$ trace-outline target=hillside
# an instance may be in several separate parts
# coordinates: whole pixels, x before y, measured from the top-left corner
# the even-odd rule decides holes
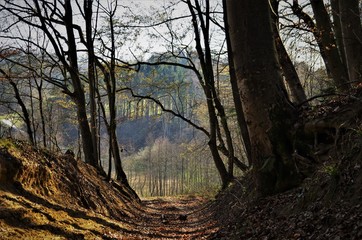
[[[0,144],[0,155],[1,209],[0,213],[1,225],[0,231],[2,238],[9,239],[29,238],[42,235],[47,236],[63,236],[67,238],[77,238],[84,234],[80,232],[86,232],[85,236],[95,236],[105,234],[112,229],[116,229],[115,220],[128,220],[136,215],[140,205],[129,193],[120,191],[126,189],[114,182],[110,183],[106,182],[104,176],[91,167],[80,161],[75,160],[71,155],[53,155],[46,151],[35,149],[23,142],[18,141],[2,140]],[[126,225],[118,227],[127,229]]]
[[[354,96],[333,96],[319,106],[303,110],[302,117],[296,126],[298,131],[304,132],[304,138],[295,140],[305,148],[295,152],[294,159],[303,178],[301,186],[283,193],[255,200],[250,183],[252,179],[248,176],[243,179],[236,180],[227,191],[220,193],[213,205],[216,217],[221,222],[223,227],[213,239],[329,239],[339,240],[346,239],[362,239],[362,133],[362,113],[361,94],[356,92]]]

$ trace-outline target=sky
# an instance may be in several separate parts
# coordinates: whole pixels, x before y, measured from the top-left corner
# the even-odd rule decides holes
[[[154,52],[163,52],[167,51],[170,39],[173,39],[175,44],[184,45],[190,45],[191,47],[195,47],[195,43],[192,43],[194,39],[194,34],[191,27],[192,25],[191,18],[183,18],[182,20],[174,21],[167,28],[166,24],[159,25],[155,27],[145,28],[140,28],[139,38],[135,41],[128,41],[122,50],[123,53],[126,58],[134,58],[133,54],[138,55],[146,60]],[[119,3],[130,8],[132,12],[140,15],[140,22],[136,21],[129,23],[132,25],[146,25],[151,22],[143,22],[150,18],[146,17],[159,18],[165,18],[189,15],[189,11],[187,5],[177,0],[172,1],[168,0],[120,0]],[[214,33],[212,41],[215,46],[222,45],[221,41],[225,38],[219,34],[215,34],[215,31],[211,31]],[[127,9],[125,14],[120,11],[120,21],[127,21],[132,18],[126,16],[129,14]],[[177,2],[178,4],[171,7],[167,8],[167,13],[172,8],[172,15],[166,14],[165,6],[169,6],[173,2]],[[168,29],[171,29],[178,34],[175,35],[171,35]],[[159,22],[159,20],[153,18],[152,22]],[[210,2],[218,2],[218,0],[213,0]],[[148,53],[142,53],[145,49]],[[183,39],[178,37],[183,35]],[[132,31],[131,33],[128,35],[132,35]]]
[[[129,28],[119,29],[120,33],[117,37],[119,56],[127,60],[135,60],[135,55],[140,60],[146,60],[150,56],[152,52],[163,52],[167,50],[168,41],[173,38],[174,42],[183,45],[191,44],[192,48],[196,46],[192,42],[194,38],[192,29],[187,32],[184,31],[191,28],[191,18],[174,21],[174,22],[167,27],[165,24],[154,27],[133,29]],[[189,14],[187,4],[181,2],[181,0],[118,0],[119,5],[117,15],[120,23],[128,25],[143,25],[159,21],[151,18],[158,18],[165,19],[171,17],[180,16]],[[85,27],[75,1],[71,1],[75,15],[75,23],[83,28]],[[98,29],[109,24],[104,19],[98,21]],[[111,2],[115,3],[115,0],[100,0],[105,7]],[[61,35],[65,35],[65,31],[62,26],[56,26]],[[164,8],[175,2],[179,4],[168,8]],[[27,0],[17,0],[16,3],[19,4],[23,3]],[[169,29],[178,33],[171,36]],[[165,9],[169,12],[172,8],[172,15],[167,14]],[[22,33],[27,34],[27,26]],[[221,41],[214,36],[213,41]],[[219,1],[221,0],[210,0],[210,3]],[[138,15],[134,21],[132,15]],[[79,3],[82,7],[82,0]],[[94,5],[98,2],[94,0]],[[182,34],[183,39],[179,38]],[[219,43],[214,44],[216,47]],[[80,45],[80,48],[85,48]],[[35,36],[35,32],[32,34]]]

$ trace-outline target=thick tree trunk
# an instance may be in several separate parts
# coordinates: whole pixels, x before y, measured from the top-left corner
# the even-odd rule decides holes
[[[252,158],[258,195],[266,195],[285,190],[296,185],[299,180],[294,164],[291,160],[292,148],[289,132],[293,124],[295,110],[290,104],[283,91],[281,74],[279,68],[272,32],[269,6],[268,2],[263,0],[251,1],[229,0],[227,3],[228,19],[230,30],[230,37],[234,59],[234,64],[245,117],[248,127],[252,149]]]
[[[340,19],[341,23],[342,35],[343,41],[344,51],[346,58],[346,63],[348,71],[349,80],[354,83],[360,83],[362,80],[362,30],[359,7],[359,0],[339,0]]]

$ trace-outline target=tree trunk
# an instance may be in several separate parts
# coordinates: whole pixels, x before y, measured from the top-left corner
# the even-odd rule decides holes
[[[233,177],[233,173],[234,159],[235,157],[234,152],[234,148],[230,130],[229,129],[224,107],[221,102],[216,90],[215,85],[215,80],[211,52],[209,40],[209,25],[210,19],[209,6],[207,2],[206,7],[206,17],[205,24],[201,24],[201,29],[203,33],[205,53],[202,61],[205,63],[202,64],[203,68],[203,72],[206,84],[205,87],[209,88],[211,93],[215,108],[217,111],[220,119],[221,125],[224,131],[228,153],[227,157],[228,157],[228,174],[227,178],[229,182]],[[196,0],[196,7],[200,16],[201,11],[199,4]],[[216,116],[215,123],[218,126],[218,119]],[[199,52],[200,50],[200,46],[198,53],[202,56],[203,54]],[[200,17],[198,18],[202,21]]]
[[[244,147],[248,161],[248,165],[251,166],[251,146],[249,134],[246,123],[241,100],[238,89],[237,82],[234,65],[234,60],[233,58],[229,33],[229,26],[227,20],[227,12],[226,1],[228,0],[223,0],[224,18],[225,30],[228,52],[229,70],[230,80],[232,91],[235,108],[240,110],[236,111],[237,119],[242,138],[243,138]]]
[[[23,117],[23,119],[25,123],[29,140],[31,143],[32,144],[34,145],[35,143],[33,135],[33,130],[31,126],[31,122],[29,113],[22,99],[18,88],[16,83],[9,78],[11,77],[8,77],[10,84],[13,88],[15,94],[15,98],[17,101],[22,111]],[[2,70],[1,72],[6,76],[7,76]]]
[[[216,130],[217,118],[214,107],[212,102],[211,101],[213,100],[208,100],[209,120],[210,131],[210,135],[208,145],[210,150],[213,157],[214,162],[219,174],[222,181],[222,189],[226,188],[231,179],[230,178],[229,174],[226,169],[221,157],[218,151],[217,144],[217,134]],[[207,94],[210,96],[211,98],[211,94]]]
[[[360,83],[362,80],[362,31],[359,7],[359,0],[339,0],[340,19],[342,32],[344,50],[348,72],[349,80],[354,83]]]
[[[125,173],[122,166],[120,153],[116,131],[117,127],[116,117],[117,117],[116,107],[115,102],[116,104],[116,64],[115,59],[116,61],[115,53],[116,55],[115,42],[115,36],[113,23],[114,19],[114,13],[116,12],[116,8],[109,10],[108,14],[110,26],[110,35],[111,39],[110,54],[111,52],[110,61],[110,65],[104,66],[101,62],[97,61],[95,62],[104,74],[104,81],[106,85],[106,89],[107,93],[109,108],[109,123],[106,119],[106,112],[104,106],[101,105],[101,109],[105,118],[105,122],[109,136],[111,152],[114,160],[114,165],[116,173],[116,179],[121,182],[128,191],[135,199],[139,199],[136,193],[130,186]],[[95,89],[96,92],[100,98],[100,95],[98,89]],[[107,176],[110,177],[110,169]]]
[[[198,76],[200,84],[203,88],[204,93],[206,97],[209,119],[209,124],[210,132],[208,145],[212,154],[215,165],[219,173],[220,177],[222,181],[222,188],[226,188],[231,179],[231,177],[226,169],[218,150],[217,145],[217,134],[218,120],[216,112],[216,108],[213,104],[217,105],[219,111],[222,115],[222,109],[218,101],[215,102],[215,99],[219,97],[216,94],[215,87],[212,64],[211,55],[211,51],[209,48],[209,11],[209,6],[207,1],[206,12],[206,22],[204,19],[198,0],[195,1],[195,7],[192,5],[190,0],[187,0],[189,10],[192,16],[192,21],[195,35],[196,49],[199,58],[204,80],[201,75]],[[202,44],[201,36],[198,24],[198,19],[199,21],[204,40]],[[234,160],[232,158],[229,163],[232,165]],[[204,43],[205,53],[202,46]],[[195,14],[195,8],[197,12]]]
[[[108,85],[108,93],[110,117],[110,133],[112,144],[113,155],[115,164],[116,176],[117,180],[119,180],[131,189],[128,182],[126,175],[122,167],[120,154],[116,132],[117,128],[116,116],[117,116],[115,101],[116,101],[116,71],[115,66],[116,68],[115,57],[116,52],[115,41],[115,36],[113,22],[114,22],[113,15],[115,13],[115,9],[111,11],[109,22],[110,20],[111,42],[111,61],[109,70],[110,72],[110,82]]]
[[[90,119],[90,127],[92,138],[93,146],[95,161],[99,163],[98,154],[98,139],[97,116],[96,92],[95,88],[97,87],[95,73],[95,57],[93,39],[92,20],[93,10],[92,5],[94,0],[84,0],[84,13],[86,29],[86,40],[88,55],[88,77],[89,85]]]
[[[278,59],[285,78],[285,81],[289,89],[290,93],[290,97],[291,101],[297,105],[301,103],[306,102],[307,98],[295,68],[287,52],[279,34],[279,27],[278,29],[279,20],[278,11],[279,1],[273,0],[271,2],[272,11],[271,15],[272,19],[272,28],[273,30],[275,43],[278,55]]]
[[[109,141],[110,145],[109,143],[108,154],[108,167],[107,180],[110,181],[112,177],[111,174],[112,176],[112,149],[111,142],[111,138],[109,135]]]
[[[347,72],[346,65],[347,67],[345,56],[344,48],[343,43],[342,32],[340,15],[339,4],[339,0],[331,0],[331,6],[333,22],[333,28],[337,46],[341,60],[345,69],[345,72]]]
[[[47,148],[47,139],[46,126],[46,122],[44,114],[43,100],[43,87],[42,89],[43,84],[43,80],[41,79],[40,78],[40,83],[37,82],[37,80],[35,80],[37,88],[38,95],[39,101],[39,111],[41,120],[41,124],[43,143],[43,147],[46,148]]]
[[[298,3],[298,0],[293,0],[292,10],[295,15],[302,19],[309,29],[313,34],[319,48],[321,56],[325,64],[328,75],[332,77],[334,84],[339,91],[343,91],[349,89],[348,80],[348,76],[344,66],[342,64],[341,59],[334,40],[329,18],[327,13],[327,17],[325,16],[326,12],[324,5],[321,7],[319,3],[315,2],[314,3],[317,7],[312,9],[314,10],[317,23],[316,25],[312,18],[302,10]],[[311,0],[312,3],[315,0]]]
[[[67,68],[70,74],[74,91],[72,96],[76,104],[77,112],[77,117],[80,129],[81,135],[83,152],[84,152],[85,161],[93,166],[97,167],[97,163],[96,158],[94,154],[93,144],[91,132],[89,126],[86,108],[85,94],[84,93],[83,86],[81,82],[80,75],[78,67],[77,50],[76,43],[73,26],[73,14],[70,0],[65,0],[64,6],[65,10],[64,20],[68,42],[68,54],[69,64]]]
[[[338,90],[343,91],[348,90],[350,86],[348,83],[348,74],[346,73],[337,48],[337,44],[335,40],[333,31],[331,25],[330,18],[322,0],[311,0],[311,5],[313,10],[317,28],[316,30],[318,37],[316,40],[321,42],[323,47],[320,51],[325,53],[326,59],[324,59],[325,63],[329,65],[329,69],[333,78],[335,84]]]
[[[250,1],[227,0],[228,21],[230,29],[230,38],[234,59],[234,63],[239,91],[242,101],[245,117],[248,127],[252,149],[253,170],[256,182],[256,187],[258,195],[266,195],[285,190],[296,185],[299,180],[294,164],[291,160],[292,148],[290,132],[296,112],[287,99],[283,91],[282,80],[276,53],[271,25],[270,11],[268,2],[263,0]]]

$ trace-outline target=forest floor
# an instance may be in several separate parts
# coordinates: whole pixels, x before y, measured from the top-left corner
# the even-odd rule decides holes
[[[255,198],[249,175],[241,179],[236,179],[229,188],[221,192],[213,200],[197,196],[188,196],[168,198],[137,199],[133,197],[132,192],[120,183],[107,180],[102,172],[68,155],[60,153],[55,154],[44,150],[36,149],[22,141],[0,140],[0,239],[167,239],[293,239],[297,240],[312,239],[340,240],[349,239],[362,239],[362,94],[352,96],[340,96],[302,113],[299,125],[303,127],[302,131],[311,133],[309,138],[299,139],[301,148],[296,148],[294,159],[300,174],[303,178],[300,186],[285,192],[262,198]]]
[[[253,194],[250,176],[242,179],[237,179],[228,189],[217,196],[212,208],[215,213],[215,218],[220,222],[221,229],[212,239],[260,239],[265,240],[274,239],[317,240],[321,239],[326,240],[362,239],[362,94],[361,89],[353,95],[333,95],[316,106],[305,109],[301,114],[296,131],[302,131],[304,138],[296,139],[295,143],[296,149],[293,157],[302,179],[300,186],[275,195],[256,199]]]

